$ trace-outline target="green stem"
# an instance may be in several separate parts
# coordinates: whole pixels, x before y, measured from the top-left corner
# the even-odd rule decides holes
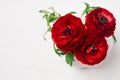
[[[55,44],[53,44],[53,47],[55,52],[58,56],[65,55],[65,53],[60,50],[61,49],[56,48]]]
[[[113,33],[112,37],[114,41],[114,45],[117,41],[117,40],[114,34]]]
[[[45,37],[48,31],[46,31],[43,36],[44,40],[46,41],[47,40],[46,37]]]

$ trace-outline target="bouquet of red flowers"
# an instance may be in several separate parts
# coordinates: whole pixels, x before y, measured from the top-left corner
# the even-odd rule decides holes
[[[54,43],[54,49],[56,53],[60,56],[65,55],[66,57],[66,62],[72,66],[72,62],[74,61],[74,58],[80,62],[84,64],[86,64],[92,66],[96,64],[98,64],[105,59],[107,54],[108,48],[108,44],[106,40],[108,37],[112,36],[114,41],[116,42],[116,39],[114,35],[115,25],[116,27],[116,22],[115,18],[111,12],[104,8],[100,7],[90,6],[89,4],[85,3],[86,7],[83,12],[81,16],[85,15],[85,22],[83,25],[81,18],[74,15],[76,12],[71,12],[64,15],[63,16],[55,11],[53,7],[49,8],[50,10],[51,8],[52,12],[45,10],[40,10],[40,13],[44,13],[43,19],[44,18],[45,18],[47,22],[48,29],[47,32],[49,31],[51,32],[51,36]],[[52,23],[54,24],[51,24]]]

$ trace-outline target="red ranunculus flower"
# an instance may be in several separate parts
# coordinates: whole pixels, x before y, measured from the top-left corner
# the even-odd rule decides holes
[[[67,15],[60,17],[53,25],[52,32],[51,30],[52,34],[52,38],[57,47],[61,50],[66,53],[73,51],[73,48],[76,46],[74,46],[77,41],[81,38],[83,38],[84,32],[84,25],[82,23],[80,18],[76,17],[71,14],[67,14]]]
[[[106,41],[104,37],[99,37],[93,34],[94,33],[89,33],[89,35],[87,31],[86,38],[85,36],[84,41],[82,45],[79,45],[79,43],[82,43],[80,42],[79,41],[78,45],[74,51],[75,57],[76,57],[78,61],[82,62],[84,64],[90,65],[94,65],[99,63],[103,60],[104,60],[107,54],[108,46]]]
[[[116,21],[112,13],[107,10],[103,8],[98,8],[92,11],[86,16],[86,20],[85,24],[87,27],[89,29],[93,31],[98,35],[105,36],[103,37],[108,37],[114,34],[115,27],[116,23],[115,21]]]

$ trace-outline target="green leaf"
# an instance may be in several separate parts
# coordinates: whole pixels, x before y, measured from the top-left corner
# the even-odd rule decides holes
[[[45,10],[41,10],[38,12],[43,13],[51,13]]]
[[[65,55],[65,53],[60,50],[61,49],[56,48],[55,44],[53,44],[53,47],[55,52],[58,56]]]
[[[115,44],[117,41],[117,40],[114,34],[113,33],[112,37],[114,41]]]
[[[90,6],[88,3],[83,3],[87,6],[86,7],[83,12],[81,16],[81,18],[84,14],[88,14],[88,13]]]
[[[67,65],[68,63],[71,67],[74,60],[74,56],[72,52],[67,54],[66,55],[66,59]]]
[[[99,6],[95,6],[97,7],[93,6],[89,8],[96,9],[101,7]]]
[[[43,18],[47,19],[48,15],[49,14],[45,14],[44,16],[43,14]]]
[[[72,11],[67,14],[76,14],[76,12],[74,11]]]
[[[47,30],[44,34],[43,36],[44,40],[46,40],[45,36],[47,33],[47,32],[51,31],[52,28],[51,25],[52,27],[51,23],[52,23],[60,17],[61,15],[55,11],[53,7],[51,7],[47,9],[51,9],[47,11],[48,10],[40,10],[39,12],[44,14],[43,17],[44,20],[45,18],[47,25]],[[53,11],[50,11],[51,10]]]
[[[48,16],[47,21],[49,23],[54,22],[58,17],[54,14],[56,13],[52,13]]]
[[[81,16],[81,17],[85,14],[87,14],[91,11],[95,9],[100,8],[99,6],[91,6],[87,3],[83,3],[87,6],[86,7],[83,12]]]
[[[47,9],[51,9],[54,13],[55,12],[54,7],[50,7]]]

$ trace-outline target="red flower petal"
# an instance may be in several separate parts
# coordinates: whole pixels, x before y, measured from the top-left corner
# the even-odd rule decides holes
[[[106,41],[104,37],[100,37],[96,36],[92,33],[88,33],[88,36],[87,34],[82,45],[78,45],[76,49],[74,51],[75,56],[78,60],[84,64],[93,65],[100,63],[103,59],[104,60],[107,54],[107,52],[108,46]],[[80,41],[78,44],[81,43]]]
[[[96,32],[94,33],[100,36],[108,37],[114,34],[115,27],[116,23],[115,21],[116,21],[112,13],[107,10],[103,8],[100,8],[96,9],[92,11],[86,16],[86,20],[85,24],[87,27],[89,29],[94,32]]]
[[[53,25],[52,32],[51,30],[52,34],[52,38],[57,47],[66,53],[71,52],[75,46],[74,46],[79,39],[82,38],[83,38],[84,33],[84,29],[85,30],[83,25],[81,19],[76,17],[71,14],[67,14],[67,15],[60,17]]]

